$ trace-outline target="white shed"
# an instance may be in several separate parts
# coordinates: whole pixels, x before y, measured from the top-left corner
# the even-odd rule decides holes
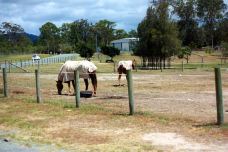
[[[136,45],[139,40],[139,38],[122,38],[124,39],[120,39],[112,41],[111,42],[111,46],[118,48],[120,51],[132,51],[132,50]]]

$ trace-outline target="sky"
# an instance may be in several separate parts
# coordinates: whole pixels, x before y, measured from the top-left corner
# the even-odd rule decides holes
[[[76,20],[81,19],[88,19],[89,22],[95,23],[100,20],[105,19],[116,22],[116,29],[123,29],[127,31],[137,28],[139,22],[144,18],[148,4],[148,0],[0,0],[0,23],[5,22],[9,22],[13,23],[18,24],[24,28],[25,32],[32,34],[39,35],[39,28],[47,22],[51,22],[60,27],[64,23],[70,23]]]
[[[94,24],[100,20],[107,19],[107,20],[116,22],[116,29],[123,29],[129,31],[132,29],[136,29],[138,25],[142,20],[145,16],[146,12],[149,2],[149,0],[0,0],[0,23],[5,22],[9,22],[13,23],[18,24],[28,33],[32,34],[39,35],[39,28],[47,22],[51,22],[60,27],[64,23],[70,23],[76,20],[81,19],[86,19]],[[228,4],[228,0],[225,0],[225,3]]]

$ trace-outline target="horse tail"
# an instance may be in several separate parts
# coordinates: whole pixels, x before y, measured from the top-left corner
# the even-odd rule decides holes
[[[96,72],[92,72],[94,73],[89,74],[90,79],[91,77],[92,84],[94,88],[94,92],[96,93],[97,85],[97,79]]]

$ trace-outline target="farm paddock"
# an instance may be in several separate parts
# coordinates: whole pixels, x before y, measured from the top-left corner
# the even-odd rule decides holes
[[[56,74],[40,74],[41,86],[41,96],[42,104],[36,104],[35,86],[34,73],[11,73],[8,75],[9,91],[10,96],[7,98],[0,97],[1,103],[0,116],[0,130],[14,130],[14,132],[6,137],[16,139],[28,145],[33,142],[38,143],[53,144],[70,151],[157,151],[161,150],[168,151],[225,151],[228,147],[228,131],[227,127],[228,117],[228,113],[225,113],[225,119],[226,125],[219,127],[215,125],[216,121],[216,103],[214,77],[213,71],[187,71],[183,73],[179,71],[158,73],[160,72],[134,73],[133,78],[135,105],[135,115],[129,116],[129,112],[126,79],[121,79],[125,86],[116,87],[117,81],[117,75],[109,73],[98,73],[98,89],[96,97],[86,99],[81,97],[81,102],[80,109],[75,109],[75,96],[61,95],[57,95],[57,91],[55,85]],[[222,71],[223,91],[225,110],[228,110],[228,71]],[[84,85],[82,80],[80,80],[80,88],[84,90]],[[0,75],[0,84],[2,89],[2,75]],[[64,88],[65,93],[67,90],[66,84]]]

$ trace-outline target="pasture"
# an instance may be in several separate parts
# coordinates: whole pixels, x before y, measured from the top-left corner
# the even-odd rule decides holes
[[[202,67],[201,63],[195,64],[199,61],[197,56],[193,56],[189,63],[186,67],[192,64],[194,68],[185,69],[183,73],[178,67],[181,67],[180,60],[173,61],[174,68],[162,70],[140,70],[133,72],[133,79],[135,107],[135,115],[129,116],[129,110],[127,88],[127,82],[123,75],[121,82],[126,85],[116,87],[118,74],[113,73],[113,64],[94,61],[98,68],[97,74],[98,84],[97,96],[92,98],[81,98],[81,102],[79,110],[75,108],[75,96],[71,95],[67,95],[67,85],[64,85],[63,95],[57,95],[56,82],[55,82],[61,63],[40,66],[40,77],[41,96],[42,104],[36,104],[35,73],[27,73],[14,72],[8,73],[9,98],[3,98],[3,87],[2,72],[0,75],[0,130],[11,132],[7,134],[0,135],[1,138],[7,138],[16,140],[23,144],[31,147],[33,143],[46,144],[51,144],[67,151],[160,151],[185,151],[200,150],[225,151],[228,147],[228,112],[225,113],[225,124],[219,127],[215,125],[216,121],[216,104],[214,72],[212,67],[217,66],[221,62],[212,56],[205,59],[205,65]],[[227,65],[224,63],[222,71],[222,78],[224,105],[224,109],[228,111],[228,76]],[[80,88],[84,91],[84,84],[82,79],[80,79]],[[34,71],[33,67],[28,67],[28,71]],[[88,89],[92,90],[91,82]],[[165,141],[169,138],[169,142]],[[178,137],[179,140],[175,142]]]

